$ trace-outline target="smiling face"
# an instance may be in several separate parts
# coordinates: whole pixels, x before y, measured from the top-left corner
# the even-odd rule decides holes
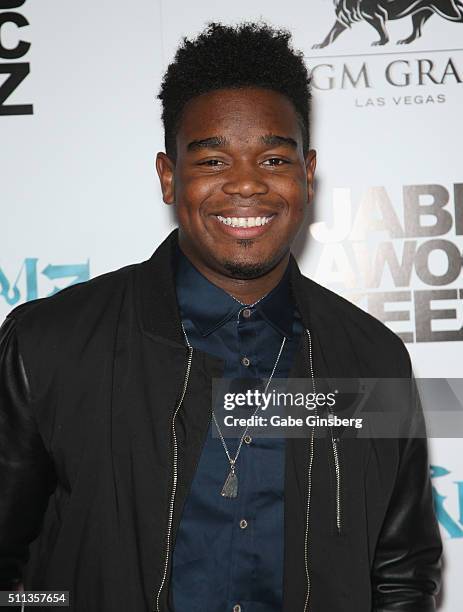
[[[176,203],[181,248],[197,268],[207,277],[225,276],[237,279],[257,278],[287,264],[291,244],[303,222],[312,193],[313,174],[315,167],[315,151],[310,151],[304,159],[301,126],[291,101],[277,92],[259,88],[217,90],[194,98],[184,107],[177,135],[177,156],[174,164],[163,152],[157,155],[157,167],[165,203]]]

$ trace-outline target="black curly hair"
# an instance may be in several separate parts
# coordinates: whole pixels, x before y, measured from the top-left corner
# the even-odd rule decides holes
[[[183,38],[183,44],[178,48],[173,62],[169,65],[163,78],[159,95],[163,106],[162,119],[164,124],[166,153],[174,160],[176,156],[176,136],[183,108],[190,99],[213,90],[228,88],[259,87],[274,90],[286,96],[294,104],[302,130],[304,155],[309,149],[310,78],[301,52],[295,51],[290,44],[291,34],[287,30],[275,29],[264,23],[243,23],[233,26],[212,22],[193,40]]]

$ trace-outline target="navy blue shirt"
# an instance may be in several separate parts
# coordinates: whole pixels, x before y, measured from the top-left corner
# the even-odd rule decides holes
[[[175,612],[223,612],[237,610],[244,612],[280,612],[282,608],[284,525],[284,484],[285,438],[253,437],[253,430],[249,429],[237,460],[238,494],[236,498],[221,497],[222,487],[231,467],[212,419],[192,484],[183,511],[173,553],[172,594]],[[192,347],[216,356],[225,361],[224,377],[237,379],[252,378],[267,380],[271,373],[284,336],[286,342],[273,378],[284,378],[288,375],[302,331],[302,325],[291,294],[288,270],[275,288],[253,307],[246,307],[206,279],[179,250],[177,273],[177,295],[184,327]],[[230,456],[234,459],[239,443],[239,438],[225,437]]]

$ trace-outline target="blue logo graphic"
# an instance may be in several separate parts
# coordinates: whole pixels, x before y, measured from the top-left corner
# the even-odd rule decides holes
[[[463,538],[463,481],[454,481],[457,490],[458,508],[458,512],[459,516],[456,518],[451,515],[445,505],[446,495],[441,495],[435,486],[432,487],[436,514],[439,522],[442,527],[448,534],[450,538]],[[431,465],[431,478],[437,478],[446,476],[452,472],[440,466]]]
[[[20,301],[29,301],[39,298],[39,292],[38,287],[40,278],[54,282],[59,279],[72,279],[69,283],[63,286],[59,287],[55,285],[50,293],[46,293],[44,297],[50,296],[67,287],[77,283],[89,280],[90,276],[90,272],[89,259],[86,263],[78,264],[57,265],[49,264],[40,271],[37,270],[38,266],[38,258],[25,258],[25,259],[14,281],[11,282],[0,267],[0,294],[9,306],[14,306]],[[20,287],[23,288],[22,294]]]

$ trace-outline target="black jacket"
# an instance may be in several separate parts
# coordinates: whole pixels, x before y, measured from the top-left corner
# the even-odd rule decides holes
[[[219,359],[195,350],[191,355],[182,339],[172,260],[177,237],[175,230],[148,260],[71,287],[51,297],[30,302],[15,308],[1,329],[0,422],[0,580],[3,588],[22,580],[26,589],[71,591],[71,610],[82,612],[168,611],[172,552],[182,510],[209,425],[211,401],[211,377],[220,377],[223,364]],[[284,612],[433,612],[440,579],[441,542],[433,508],[425,439],[414,438],[357,440],[310,436],[287,441],[285,476],[285,523]],[[301,275],[295,260],[291,257],[291,283],[304,326],[311,331],[316,376],[345,377],[411,377],[409,356],[400,340],[378,321],[343,299]],[[308,378],[308,346],[303,343],[291,375]]]

